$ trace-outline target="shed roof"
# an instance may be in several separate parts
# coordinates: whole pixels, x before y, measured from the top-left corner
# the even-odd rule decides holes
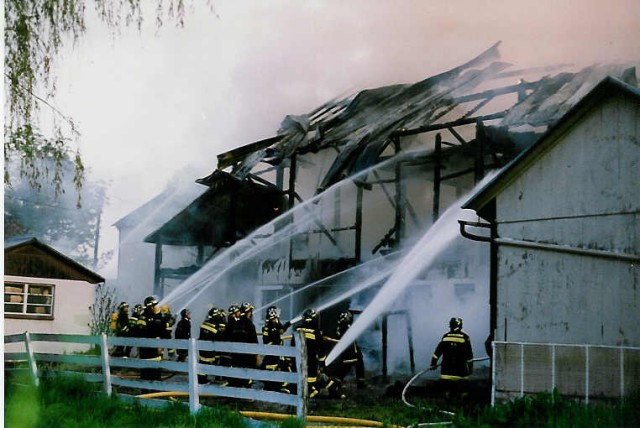
[[[77,280],[84,281],[94,284],[104,282],[104,278],[34,237],[13,237],[5,240],[5,247],[4,258],[5,268],[4,275],[10,275],[43,278]]]
[[[545,153],[559,142],[558,136],[582,117],[604,100],[616,96],[628,96],[633,98],[636,102],[640,102],[640,89],[613,77],[609,76],[602,80],[587,94],[581,99],[553,126],[536,142],[517,156],[508,164],[491,180],[461,206],[465,209],[473,209],[483,218],[490,220],[495,216],[493,203],[497,195],[539,159],[540,155]]]

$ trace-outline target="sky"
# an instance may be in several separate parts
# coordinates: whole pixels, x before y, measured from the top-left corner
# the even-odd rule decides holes
[[[141,32],[127,28],[116,36],[90,17],[86,35],[61,55],[58,70],[58,92],[54,105],[75,120],[81,132],[79,150],[94,179],[107,180],[109,203],[103,215],[101,251],[116,249],[118,232],[112,224],[160,193],[186,166],[193,169],[192,181],[209,174],[217,167],[217,154],[275,135],[285,114],[305,114],[326,101],[364,89],[398,83],[412,83],[464,63],[499,41],[502,60],[521,68],[572,62],[577,67],[600,62],[638,62],[640,58],[640,2],[636,0],[493,0],[280,0],[262,1],[212,0],[213,13],[196,0],[192,11],[188,10],[182,30],[169,23],[157,30],[153,25],[153,9],[145,11],[146,22]],[[109,278],[115,276],[116,259],[99,273]]]

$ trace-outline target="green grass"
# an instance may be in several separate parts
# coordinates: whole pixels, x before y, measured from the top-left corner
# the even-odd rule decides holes
[[[128,405],[114,397],[109,397],[96,393],[97,386],[72,377],[66,378],[42,379],[39,388],[25,385],[7,384],[5,390],[5,426],[21,428],[68,427],[116,427],[120,428],[131,427],[142,428],[147,427],[162,428],[160,427],[237,428],[249,427],[247,420],[237,413],[221,407],[204,407],[195,415],[190,415],[188,407],[181,403],[173,403],[162,409],[156,409],[135,405]],[[292,422],[286,421],[285,427],[293,428]]]
[[[618,402],[607,404],[582,404],[568,398],[564,398],[556,394],[543,393],[532,397],[519,398],[493,407],[486,407],[473,415],[461,416],[455,420],[455,425],[461,427],[578,427],[582,428],[623,427],[640,427],[640,397],[634,396],[622,403]]]
[[[353,402],[327,400],[310,404],[310,413],[380,421],[389,426],[405,426],[442,421],[450,421],[457,427],[640,427],[640,397],[636,396],[620,403],[584,405],[558,395],[544,394],[514,400],[494,407],[469,404],[463,401],[455,405],[430,400],[416,401],[416,407],[408,407],[397,398],[387,397],[381,398],[369,393],[369,397]],[[28,386],[28,382],[18,383],[14,381],[5,384],[5,426],[22,428],[67,427],[169,428],[180,427],[224,428],[249,427],[249,423],[234,409],[221,405],[205,406],[197,415],[190,415],[185,403],[172,403],[163,409],[157,409],[124,403],[115,397],[107,397],[97,392],[100,385],[87,383],[78,377],[42,378],[40,388]],[[303,428],[302,423],[294,417],[279,423],[263,423],[264,427]],[[442,409],[456,414],[453,416],[443,414]]]

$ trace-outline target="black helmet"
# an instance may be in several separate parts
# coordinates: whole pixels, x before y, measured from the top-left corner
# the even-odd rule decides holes
[[[225,324],[227,321],[227,315],[225,311],[221,309],[219,309],[212,317],[213,320],[218,324]]]
[[[280,309],[275,306],[270,306],[267,310],[266,314],[266,318],[269,319],[274,319],[279,318],[280,314]]]
[[[353,316],[351,312],[349,311],[345,311],[341,312],[338,318],[338,322],[340,323],[351,324],[353,320]]]
[[[228,311],[229,315],[231,315],[236,312],[240,311],[240,306],[236,304],[233,304],[229,306]]]
[[[220,313],[220,309],[216,307],[211,307],[208,312],[208,316],[209,318],[213,318],[218,314]]]
[[[143,310],[143,306],[139,303],[134,306],[134,314],[138,314],[138,315],[142,314]]]
[[[123,310],[125,309],[123,308],[128,308],[129,306],[130,305],[126,302],[125,301],[121,302],[118,306],[118,310],[122,311]]]
[[[253,304],[246,302],[244,304],[243,302],[240,309],[242,313],[242,314],[246,314],[254,309],[254,308]]]
[[[313,309],[306,309],[303,314],[303,318],[305,322],[310,322],[315,319],[316,319],[318,315],[316,311]]]
[[[158,304],[158,301],[155,296],[148,296],[144,301],[144,306],[146,307],[150,307],[154,306]]]
[[[450,329],[453,331],[462,329],[462,325],[463,321],[462,318],[456,318],[454,317],[450,319],[449,324]]]
[[[187,308],[185,308],[180,311],[181,318],[187,318],[187,316],[190,312],[191,311]]]

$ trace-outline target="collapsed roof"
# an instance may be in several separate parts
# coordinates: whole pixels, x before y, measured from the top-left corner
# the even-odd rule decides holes
[[[481,89],[492,81],[535,73],[547,73],[560,68],[555,67],[527,70],[507,70],[513,65],[499,61],[499,42],[464,65],[413,84],[400,84],[364,90],[350,97],[329,101],[306,115],[286,115],[276,136],[218,155],[218,170],[231,167],[231,173],[240,179],[246,178],[257,164],[264,162],[275,166],[295,154],[315,152],[328,147],[335,147],[340,151],[332,166],[321,181],[321,189],[375,164],[392,137],[417,134],[446,123],[473,123],[477,121],[492,121],[492,126],[508,129],[546,127],[554,123],[601,80],[608,75],[618,78],[632,85],[636,85],[635,69],[625,65],[615,64],[593,65],[575,73],[564,72],[554,75],[546,75],[534,82],[521,81],[516,84],[490,89]],[[473,117],[495,98],[508,93],[518,93],[518,101],[508,109]],[[457,117],[450,119],[451,114],[457,112]]]

